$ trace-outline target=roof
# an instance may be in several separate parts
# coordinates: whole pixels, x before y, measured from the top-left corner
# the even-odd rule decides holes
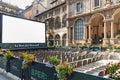
[[[12,5],[5,2],[0,1],[0,5],[3,6],[8,7],[12,9],[16,10],[20,11],[18,10],[23,10],[17,6]]]
[[[22,10],[21,14],[22,14],[31,9],[32,7],[32,5],[28,6],[25,10]]]
[[[41,15],[47,12],[60,6],[67,3],[66,2],[66,1],[63,2],[53,7],[46,10],[35,16],[36,17]]]

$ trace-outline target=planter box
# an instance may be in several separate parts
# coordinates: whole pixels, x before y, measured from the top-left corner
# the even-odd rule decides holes
[[[17,77],[22,78],[22,67],[21,69],[22,65],[22,59],[14,58],[10,58],[9,63],[9,72],[17,76]]]
[[[5,69],[4,60],[4,55],[0,55],[0,68]]]

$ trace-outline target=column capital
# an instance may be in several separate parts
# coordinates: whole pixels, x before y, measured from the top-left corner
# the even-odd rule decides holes
[[[88,26],[88,23],[84,23],[85,26]]]
[[[105,22],[113,21],[112,17],[111,19],[106,19],[102,21]]]
[[[84,23],[85,26],[91,25],[91,23],[89,21],[88,23]]]

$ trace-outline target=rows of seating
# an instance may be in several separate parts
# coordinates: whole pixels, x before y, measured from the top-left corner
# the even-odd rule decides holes
[[[30,51],[25,50],[29,53],[34,53],[36,57],[36,61],[47,63],[48,63],[48,57],[51,56],[55,56],[59,59],[61,63],[64,62],[68,62],[70,64],[76,64],[77,67],[81,66],[94,62],[102,59],[103,58],[103,54],[102,54],[99,52],[88,51],[84,51],[77,49],[65,49],[59,48],[61,49],[57,49],[51,50],[53,49],[43,50],[28,50]],[[14,52],[17,53],[17,52],[18,51]]]

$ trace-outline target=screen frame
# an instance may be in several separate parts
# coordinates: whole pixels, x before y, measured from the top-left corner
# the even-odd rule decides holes
[[[39,48],[47,48],[47,42],[46,29],[47,29],[46,24],[45,22],[38,21],[26,19],[27,18],[22,18],[17,16],[13,16],[1,13],[0,14],[0,48],[5,49],[31,49],[36,48],[34,49]],[[22,19],[35,22],[44,23],[45,25],[45,43],[2,43],[2,30],[3,24],[2,23],[3,19],[3,15],[13,17]],[[22,46],[21,47],[21,45],[22,45]],[[32,45],[32,46],[31,47],[31,45]],[[38,46],[35,46],[36,45]],[[16,48],[16,46],[17,46],[17,47]]]

